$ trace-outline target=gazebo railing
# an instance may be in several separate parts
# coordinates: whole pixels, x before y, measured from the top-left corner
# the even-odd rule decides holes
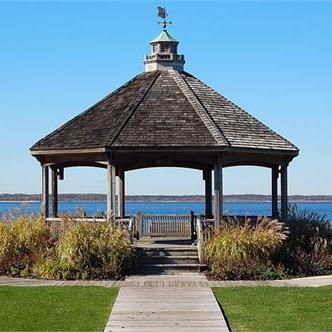
[[[192,217],[189,213],[189,215],[142,215],[140,222],[140,232],[142,236],[149,236],[153,237],[164,236],[185,237],[192,238]]]
[[[65,228],[65,222],[72,223],[98,223],[105,222],[108,220],[105,218],[81,217],[69,217],[65,216],[63,217],[54,217],[46,218],[46,222],[51,229],[53,233],[58,233],[62,232]],[[131,243],[133,242],[135,231],[135,216],[120,218],[117,217],[114,221],[114,227],[120,227],[127,230],[129,234]]]
[[[204,258],[204,246],[207,241],[212,237],[215,229],[215,220],[213,219],[207,219],[200,215],[197,218],[196,228],[197,238],[197,247],[200,265],[205,263]]]

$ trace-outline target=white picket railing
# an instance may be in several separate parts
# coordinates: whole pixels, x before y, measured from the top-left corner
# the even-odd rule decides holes
[[[153,237],[164,236],[183,237],[187,237],[189,238],[193,236],[192,232],[193,226],[193,215],[141,215],[139,220],[140,226],[140,232],[141,236],[149,236]]]
[[[206,219],[201,216],[198,216],[197,219],[196,227],[197,241],[197,247],[200,265],[205,263],[204,258],[204,244],[213,236],[215,220],[213,219]]]

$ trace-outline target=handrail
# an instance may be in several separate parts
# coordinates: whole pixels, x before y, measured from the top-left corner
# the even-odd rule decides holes
[[[215,220],[213,219],[206,219],[200,215],[197,218],[196,228],[197,238],[197,247],[200,265],[205,263],[204,256],[204,246],[206,242],[210,239],[214,231],[215,224]]]
[[[46,222],[62,222],[64,219],[69,219],[74,222],[104,222],[108,220],[105,218],[84,217],[68,217],[68,218],[66,216],[62,217],[50,217],[46,218]]]
[[[131,216],[129,221],[128,230],[130,238],[131,243],[133,243],[135,231],[135,217]]]
[[[203,262],[203,255],[204,237],[204,232],[202,218],[199,214],[199,216],[197,216],[197,221],[196,226],[197,232],[196,230],[197,236],[197,246],[199,261],[201,265]]]

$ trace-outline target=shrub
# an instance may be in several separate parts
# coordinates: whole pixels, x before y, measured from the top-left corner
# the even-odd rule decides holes
[[[287,269],[290,274],[307,276],[328,273],[332,271],[332,224],[325,217],[318,214],[306,211],[301,211],[295,206],[289,208],[288,216],[286,224],[290,231],[290,235],[278,253],[277,258]]]
[[[266,218],[261,218],[255,223],[251,223],[249,218],[242,222],[237,219],[229,219],[219,228],[211,239],[204,245],[204,255],[213,276],[218,278],[227,279],[239,279],[246,278],[252,279],[259,278],[261,274],[280,274],[280,271],[274,267],[270,261],[270,257],[281,245],[286,238],[287,231],[283,224],[276,220],[270,220]]]
[[[82,279],[119,277],[125,274],[131,267],[132,254],[128,232],[120,227],[114,227],[108,222],[97,223],[93,222],[87,222],[75,223],[67,218],[57,226],[48,226],[41,218],[27,217],[19,217],[18,219],[4,222],[0,222],[0,274],[8,274],[16,276],[31,276],[44,278],[71,279]]]
[[[93,223],[82,222],[72,225],[64,234],[60,239],[56,251],[59,264],[64,273],[71,277],[75,278],[118,277],[127,272],[131,265],[131,257],[130,240],[127,231],[120,228],[115,228],[109,222]]]
[[[29,275],[33,266],[39,258],[47,252],[50,236],[49,230],[45,224],[40,218],[36,220],[34,218],[26,217],[20,217],[14,221],[0,222],[0,274],[23,275]]]

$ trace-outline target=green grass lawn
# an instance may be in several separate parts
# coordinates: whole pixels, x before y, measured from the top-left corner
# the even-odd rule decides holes
[[[217,288],[213,289],[215,295],[218,301],[224,310],[233,331],[332,331],[332,285],[327,287],[311,288],[281,287],[283,288],[261,287],[247,287]]]
[[[113,304],[119,290],[115,288],[91,287],[30,287],[0,286],[0,331],[97,331],[102,331],[105,326]]]

